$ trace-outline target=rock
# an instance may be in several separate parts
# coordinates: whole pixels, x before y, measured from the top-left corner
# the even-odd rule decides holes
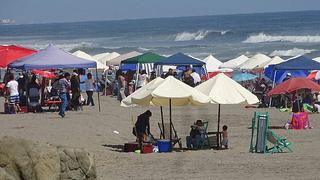
[[[9,137],[0,138],[0,180],[40,180],[47,179],[45,180],[72,179],[95,180],[96,178],[95,162],[92,154],[82,149],[77,149],[66,147],[47,144],[36,143],[31,141]]]

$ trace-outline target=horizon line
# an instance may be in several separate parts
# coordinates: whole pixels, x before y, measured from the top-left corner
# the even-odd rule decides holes
[[[40,22],[22,23],[8,24],[9,26],[28,25],[32,25],[51,24],[55,24],[74,23],[82,23],[101,22],[105,22],[124,21],[131,21],[148,20],[161,19],[180,18],[189,18],[198,17],[217,16],[226,16],[245,15],[262,14],[281,13],[285,13],[304,12],[309,12],[320,11],[320,10],[289,10],[287,11],[270,11],[260,12],[240,13],[220,14],[213,14],[203,15],[187,16],[189,15],[183,16],[164,16],[160,17],[144,18],[134,18],[114,19],[105,19],[97,20],[77,21],[72,21],[52,22]]]

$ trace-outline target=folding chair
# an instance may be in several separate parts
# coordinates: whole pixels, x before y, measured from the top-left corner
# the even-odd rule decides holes
[[[203,133],[204,137],[200,142],[200,148],[202,149],[206,148],[210,148],[211,147],[210,144],[208,133],[207,128],[208,130],[208,121],[204,121],[203,124],[203,125],[205,129],[205,131]]]
[[[292,144],[292,142],[286,141],[288,140],[284,137],[281,137],[279,136],[274,132],[270,130],[268,130],[267,133],[267,139],[271,144],[272,142],[273,147],[267,149],[269,153],[274,153],[285,152],[282,150],[286,149],[290,152],[293,152],[291,148],[290,147]]]
[[[169,139],[170,137],[170,123],[164,123],[164,132],[163,130],[162,123],[158,123],[158,126],[160,130],[160,139]],[[171,128],[172,136],[172,140],[171,138],[172,143],[172,147],[173,147],[178,143],[180,149],[182,149],[182,145],[181,138],[179,138],[175,129],[172,123],[171,124],[172,130]]]

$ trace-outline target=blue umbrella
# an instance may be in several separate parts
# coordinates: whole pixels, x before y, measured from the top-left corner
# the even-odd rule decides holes
[[[259,76],[253,75],[255,74],[245,73],[237,73],[239,74],[234,74],[232,77],[232,79],[238,82],[252,80],[257,78]]]

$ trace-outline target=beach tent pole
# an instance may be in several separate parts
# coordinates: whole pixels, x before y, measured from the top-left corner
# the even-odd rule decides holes
[[[277,75],[277,71],[276,69],[274,75],[273,79],[273,83],[272,87],[273,89],[275,85],[276,73]],[[271,107],[272,99],[272,97],[270,97],[269,108]]]
[[[140,67],[140,63],[137,63],[136,68],[136,75],[135,86],[134,90],[135,89],[136,91],[138,83],[139,71]]]
[[[169,114],[170,128],[170,142],[172,139],[172,106],[171,108],[172,104],[172,101],[170,97],[169,102]]]
[[[165,134],[164,123],[163,112],[163,108],[164,107],[160,106],[161,115],[162,127],[163,135],[163,139],[165,139]]]
[[[100,98],[99,91],[97,88],[98,102],[99,112],[101,112]],[[98,84],[98,72],[96,67],[96,81]]]
[[[219,137],[220,133],[219,135],[220,125],[220,116],[221,104],[219,104],[218,107],[218,119],[217,134],[217,149],[219,149],[220,145],[220,139]]]

